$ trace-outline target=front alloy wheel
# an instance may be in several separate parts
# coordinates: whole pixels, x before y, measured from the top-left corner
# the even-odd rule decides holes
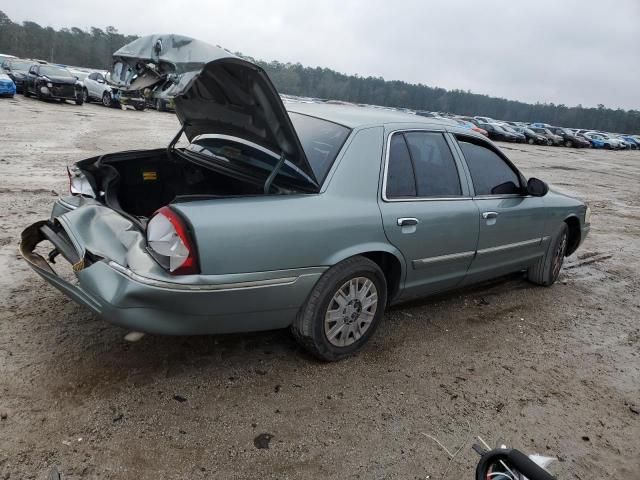
[[[102,102],[105,107],[111,107],[112,103],[112,97],[110,92],[106,91],[103,94],[102,98]]]

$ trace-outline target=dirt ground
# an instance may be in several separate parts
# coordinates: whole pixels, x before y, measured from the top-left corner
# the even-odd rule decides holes
[[[551,288],[534,287],[518,275],[484,286],[391,309],[369,347],[358,356],[336,364],[319,364],[300,350],[286,331],[241,335],[177,338],[148,336],[133,345],[122,340],[126,332],[103,321],[47,285],[18,257],[18,238],[23,227],[48,216],[53,200],[67,190],[66,164],[106,151],[165,146],[179,127],[174,114],[125,111],[94,105],[53,104],[18,97],[0,103],[0,479],[44,479],[55,464],[67,479],[327,478],[332,479],[471,479],[478,458],[471,448],[475,435],[530,452],[559,457],[550,469],[562,479],[640,479],[640,153],[503,145],[504,150],[524,172],[550,181],[555,187],[588,200],[593,211],[593,231],[581,249],[567,261],[559,282]],[[254,441],[261,433],[270,437],[269,449],[258,449]],[[456,454],[453,460],[428,434]]]

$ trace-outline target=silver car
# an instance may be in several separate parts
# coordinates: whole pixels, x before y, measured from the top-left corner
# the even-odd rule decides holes
[[[338,360],[360,349],[374,333],[388,305],[524,270],[532,282],[549,286],[557,279],[565,256],[574,253],[589,231],[590,212],[582,201],[549,191],[545,183],[534,178],[527,180],[494,144],[474,132],[434,119],[382,109],[311,103],[290,103],[285,107],[264,70],[221,49],[218,55],[192,76],[174,102],[182,128],[167,148],[113,153],[82,160],[70,169],[72,195],[56,201],[50,218],[29,226],[22,234],[21,253],[37,273],[67,295],[108,320],[131,331],[173,335],[221,333],[290,328],[302,345],[322,360]],[[58,276],[49,264],[61,254],[72,266],[75,282]],[[43,240],[54,244],[47,260],[33,250]],[[175,146],[181,134],[190,142],[184,149]]]

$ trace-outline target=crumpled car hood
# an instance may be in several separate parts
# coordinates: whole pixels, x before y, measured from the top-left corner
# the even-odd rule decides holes
[[[175,111],[189,141],[202,134],[220,134],[233,136],[253,142],[281,156],[301,169],[318,188],[317,181],[286,110],[278,93],[264,70],[255,64],[238,57],[223,49],[189,37],[172,34],[154,34],[137,39],[114,53],[114,64],[109,76],[109,82],[126,89],[162,88],[167,96],[174,98]],[[168,88],[164,82],[172,82]]]

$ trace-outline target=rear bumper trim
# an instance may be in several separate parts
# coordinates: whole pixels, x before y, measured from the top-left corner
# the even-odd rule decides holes
[[[177,291],[202,291],[206,292],[217,291],[229,291],[249,289],[276,286],[283,286],[290,285],[296,282],[300,276],[278,278],[241,282],[214,284],[183,284],[158,280],[140,275],[121,265],[109,260],[108,265],[118,272],[139,283],[153,287]]]

